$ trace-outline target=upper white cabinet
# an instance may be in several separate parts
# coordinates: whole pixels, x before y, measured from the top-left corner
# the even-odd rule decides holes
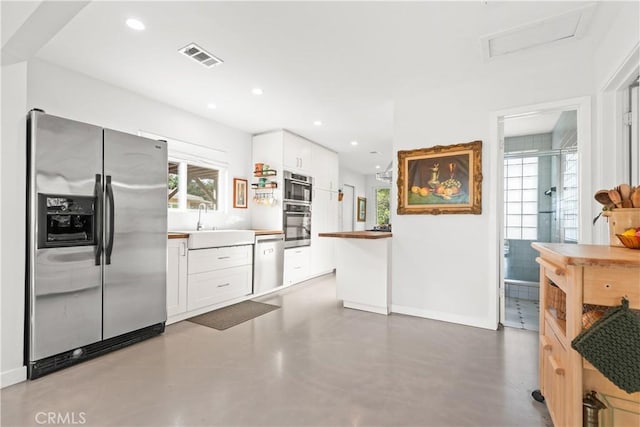
[[[285,131],[283,132],[284,152],[284,163],[285,169],[298,172],[304,173],[308,175],[311,174],[312,168],[312,143],[305,139],[294,134]]]
[[[323,147],[316,144],[312,144],[311,147],[312,171],[312,175],[314,179],[314,185],[316,189],[320,189],[332,191],[337,191],[338,187],[339,163],[338,154]]]

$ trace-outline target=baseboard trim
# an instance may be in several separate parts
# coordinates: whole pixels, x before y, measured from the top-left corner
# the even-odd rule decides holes
[[[492,330],[498,330],[498,325],[493,323],[490,319],[486,319],[459,315],[428,310],[392,304],[391,309],[392,313],[402,314],[425,318],[435,320],[475,327]]]
[[[21,367],[6,371],[3,371],[0,375],[0,388],[4,388],[21,382],[26,381],[27,373],[26,365]]]

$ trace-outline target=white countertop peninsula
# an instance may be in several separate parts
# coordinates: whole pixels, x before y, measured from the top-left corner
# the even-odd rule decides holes
[[[390,311],[391,273],[391,232],[362,231],[346,232],[320,233],[319,237],[336,238],[336,266],[337,298],[343,300],[344,307],[387,315]]]

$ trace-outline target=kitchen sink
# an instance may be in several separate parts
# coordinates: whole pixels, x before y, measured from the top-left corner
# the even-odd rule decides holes
[[[188,245],[189,249],[201,249],[205,248],[254,244],[255,236],[255,232],[251,230],[200,230],[198,231],[193,230],[189,231],[177,231],[189,234]]]

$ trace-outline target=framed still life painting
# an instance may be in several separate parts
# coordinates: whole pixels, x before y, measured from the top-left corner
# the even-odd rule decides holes
[[[481,162],[482,142],[477,140],[472,142],[447,146],[436,146],[428,148],[404,151],[398,151],[398,214],[481,214],[481,193],[482,175]]]

